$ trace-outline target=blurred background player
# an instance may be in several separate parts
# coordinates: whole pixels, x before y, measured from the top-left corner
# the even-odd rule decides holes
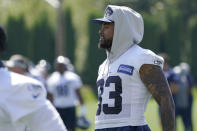
[[[79,76],[73,72],[73,68],[69,68],[72,67],[69,59],[63,56],[58,56],[55,62],[55,67],[56,71],[51,74],[47,81],[48,88],[48,92],[52,95],[52,99],[53,103],[60,115],[66,126],[69,131],[75,131],[76,125],[76,108],[79,99],[79,101],[83,108],[82,108],[84,115],[85,113],[85,109],[83,100],[80,93],[80,89],[82,86],[82,82]]]
[[[22,55],[18,54],[14,54],[16,55],[12,55],[9,60],[5,62],[6,68],[7,66],[9,70],[13,72],[21,74],[27,76],[31,76],[29,72],[29,62],[28,64],[29,60],[27,58]]]
[[[179,85],[179,77],[174,71],[170,64],[170,58],[168,54],[166,53],[159,53],[158,55],[162,57],[164,60],[164,66],[163,68],[164,74],[168,82],[172,95],[175,105],[175,111],[176,109],[176,108],[177,103],[176,105],[177,98],[176,100],[176,95],[178,91]],[[159,106],[159,115],[161,118],[161,111]]]
[[[38,64],[35,67],[29,59],[24,56],[20,54],[15,54],[11,56],[10,59],[4,62],[6,67],[11,71],[17,73],[33,78],[39,81],[46,87],[46,79],[48,76],[48,71],[50,67],[50,66],[47,62],[46,60],[40,60]]]
[[[172,94],[175,104],[176,107],[176,94],[178,90],[178,87],[179,79],[178,75],[176,75],[173,69],[170,64],[170,56],[169,58],[168,54],[164,53],[159,53],[161,54],[157,54],[162,57],[163,57],[164,61],[164,65],[163,70],[166,78],[169,84]]]
[[[108,5],[105,11],[104,17],[92,20],[102,25],[99,31],[100,38],[99,41],[99,48],[105,49],[107,53],[107,59],[100,65],[98,73],[97,83],[99,99],[95,123],[95,131],[150,131],[150,130],[145,119],[144,113],[146,109],[148,101],[152,95],[160,107],[161,111],[162,131],[174,131],[175,127],[174,123],[175,119],[175,115],[174,104],[170,90],[167,82],[162,70],[163,66],[163,59],[151,51],[146,49],[144,49],[137,45],[141,42],[144,32],[144,26],[143,19],[139,13],[127,7],[123,6]]]
[[[35,67],[30,70],[32,71],[30,71],[33,75],[42,77],[43,79],[47,79],[48,75],[49,75],[48,71],[50,70],[51,66],[48,61],[47,63],[47,60],[41,59]]]
[[[190,68],[189,64],[185,63],[186,62],[182,62],[177,66],[175,66],[173,70],[179,77],[179,86],[178,90],[176,94],[176,119],[180,116],[182,120],[184,125],[185,131],[193,131],[192,118],[192,106],[193,98],[191,90],[194,85],[193,77],[191,76],[190,72]]]
[[[33,76],[39,80],[46,86],[47,86],[46,81],[49,75],[49,71],[51,67],[51,66],[47,60],[42,59],[36,64],[38,65],[33,66],[30,70],[30,72]]]
[[[41,83],[35,80],[20,74],[11,72],[6,69],[1,61],[0,62],[0,80],[1,84],[0,89],[0,130],[3,131],[27,131],[25,130],[34,131],[66,131],[66,128],[63,123],[59,115],[55,109],[52,105],[46,98],[46,91],[45,89]],[[6,39],[6,34],[3,28],[0,25],[0,51],[3,51],[5,49]]]

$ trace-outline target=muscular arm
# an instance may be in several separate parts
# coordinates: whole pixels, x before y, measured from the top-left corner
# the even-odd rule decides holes
[[[147,64],[143,64],[145,65],[142,65],[139,71],[141,79],[145,85],[151,93],[154,98],[160,106],[161,110],[161,119],[163,130],[164,131],[174,131],[175,129],[175,109],[174,104],[170,90],[169,86],[161,68],[159,66],[155,65]]]

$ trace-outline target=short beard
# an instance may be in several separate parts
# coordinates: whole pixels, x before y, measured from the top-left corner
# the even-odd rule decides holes
[[[99,42],[98,47],[98,48],[103,49],[105,49],[109,51],[111,50],[112,42],[112,40],[104,40],[104,42],[103,43]]]

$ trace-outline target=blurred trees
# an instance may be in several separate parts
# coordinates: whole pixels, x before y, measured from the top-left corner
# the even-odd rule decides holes
[[[27,55],[28,53],[27,48],[28,50],[29,42],[30,42],[29,39],[29,32],[27,28],[26,29],[26,25],[23,15],[22,15],[18,17],[14,17],[12,16],[8,18],[8,21],[6,26],[7,30],[7,34],[9,34],[8,41],[7,47],[9,55],[10,54],[14,54],[18,52],[19,52],[24,55]],[[18,48],[19,47],[21,48]]]
[[[191,52],[190,50],[191,54],[191,59],[190,57],[191,61],[191,75],[192,73],[195,77],[195,80],[197,80],[197,67],[196,69],[197,65],[197,60],[196,62],[197,54],[196,52],[197,48],[197,16],[193,16],[195,17],[191,20],[191,30],[190,34],[191,34],[190,36],[192,45],[191,46]]]
[[[87,84],[92,86],[96,94],[96,87],[95,89],[96,82],[99,66],[104,60],[106,56],[106,55],[104,50],[98,49],[98,45],[99,39],[98,31],[100,27],[100,26],[96,24],[91,21],[94,17],[95,19],[99,14],[98,15],[94,14],[90,14],[89,21],[89,45],[87,51],[87,56],[84,68],[82,75],[83,81]]]
[[[65,13],[65,21],[64,19],[66,26],[66,31],[65,35],[66,41],[66,56],[70,59],[73,64],[75,64],[75,56],[76,40],[75,31],[72,20],[72,16],[71,18],[72,14],[70,8],[66,10]]]
[[[98,67],[105,58],[105,52],[97,49],[97,44],[99,39],[98,32],[99,26],[91,23],[91,18],[101,17],[103,16],[104,10],[107,4],[113,4],[129,6],[142,14],[145,26],[144,38],[140,45],[150,49],[157,53],[161,52],[165,52],[169,54],[171,58],[171,63],[173,66],[182,61],[188,62],[191,66],[192,72],[197,80],[197,61],[195,61],[197,55],[195,51],[197,48],[196,44],[197,40],[197,0],[119,0],[103,0],[99,1],[95,0],[77,0],[71,1],[63,1],[63,9],[66,34],[65,32],[66,42],[66,56],[70,58],[77,68],[76,70],[81,74],[85,84],[88,84],[92,86],[96,86],[95,82],[97,75]],[[46,3],[40,0],[15,0],[17,1],[9,0],[0,0],[0,11],[4,12],[0,17],[0,23],[3,23],[6,27],[9,38],[8,43],[8,51],[2,55],[3,59],[8,59],[9,56],[16,53],[20,53],[30,58],[35,62],[43,58],[53,63],[55,55],[55,44],[56,20],[57,16],[55,10]]]
[[[29,58],[35,62],[39,61],[40,59],[44,59],[50,62],[50,63],[54,63],[53,62],[55,55],[55,43],[54,30],[52,29],[48,20],[48,16],[47,16],[46,12],[44,12],[40,14],[40,18],[38,20],[33,26],[30,30],[29,28],[30,35],[29,37],[30,41],[28,50],[29,52],[28,54],[24,54]]]
[[[35,63],[36,63],[41,59],[45,59],[51,63],[52,64],[53,64],[55,57],[55,33],[56,31],[54,27],[58,26],[54,24],[56,20],[54,18],[54,23],[50,21],[51,16],[52,18],[54,17],[50,11],[46,7],[41,9],[36,7],[42,6],[41,5],[43,4],[48,5],[42,1],[34,1],[29,5],[31,1],[27,2],[28,1],[19,0],[17,1],[22,3],[27,4],[22,9],[22,5],[18,5],[15,10],[15,12],[10,12],[11,13],[6,16],[6,21],[4,25],[6,29],[8,36],[8,43],[7,52],[3,53],[1,56],[2,59],[9,59],[10,56],[14,54],[21,54],[28,57],[31,60]],[[67,37],[66,41],[68,48],[66,51],[67,53],[66,55],[70,58],[72,62],[74,62],[75,48],[75,31],[73,25],[71,14],[71,10],[67,9],[63,11],[64,15],[65,21],[66,30],[65,28],[66,36],[64,37]],[[10,5],[3,8],[4,9],[9,8],[6,10],[9,10],[10,6],[14,8],[16,8],[10,3],[16,4],[14,3],[19,4],[15,1],[8,1],[4,3],[4,2],[0,1],[0,4],[5,3],[3,4],[6,4]],[[23,10],[27,7],[28,7],[24,12]],[[51,9],[56,10],[51,7]],[[30,18],[32,20],[29,22]],[[31,10],[28,9],[33,9]],[[35,14],[40,14],[38,15]]]

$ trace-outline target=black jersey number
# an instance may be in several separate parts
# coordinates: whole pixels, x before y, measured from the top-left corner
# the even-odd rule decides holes
[[[122,90],[122,82],[120,77],[118,76],[109,76],[106,81],[105,83],[104,79],[101,79],[97,81],[97,85],[99,93],[98,94],[98,101],[99,99],[98,107],[96,115],[100,115],[102,107],[103,107],[103,113],[106,114],[119,114],[121,112],[122,108],[122,96],[121,98]],[[107,104],[102,104],[102,97],[104,89],[103,90],[104,86],[106,88],[110,88],[110,84],[111,84],[114,83],[115,85],[115,91],[113,91],[109,92],[109,99],[114,99],[114,107],[109,107],[109,105]]]
[[[58,85],[56,89],[57,89],[57,94],[60,96],[67,96],[68,94],[68,86],[66,85]]]

